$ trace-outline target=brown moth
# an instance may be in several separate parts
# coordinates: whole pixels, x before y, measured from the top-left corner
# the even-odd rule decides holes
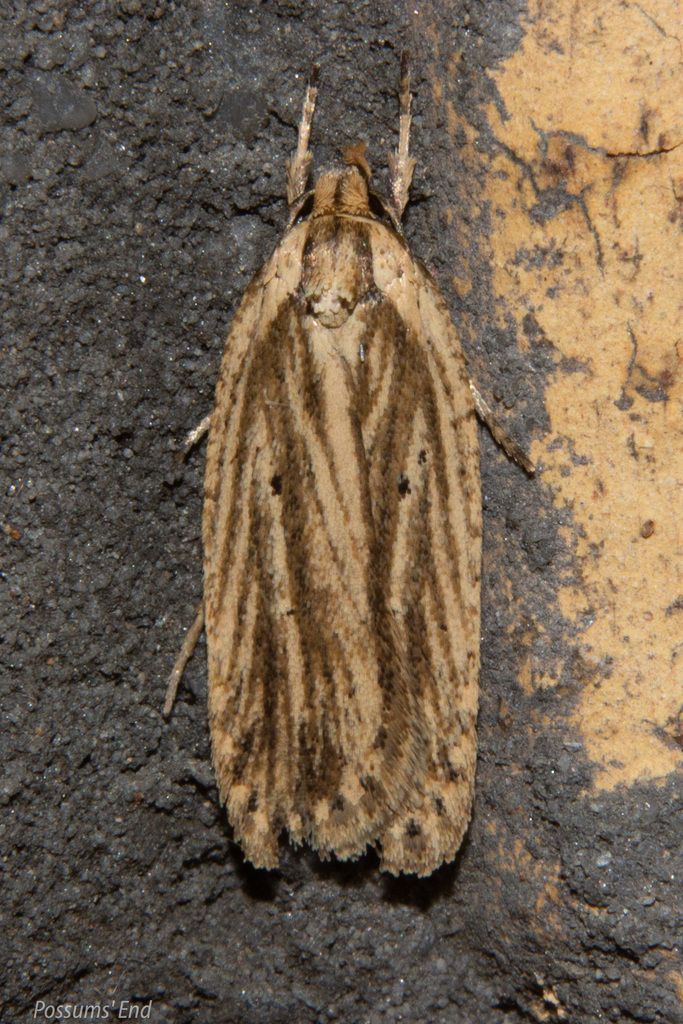
[[[391,197],[378,217],[369,190],[370,171],[361,146],[346,150],[347,170],[320,175],[312,193],[305,192],[311,161],[308,143],[317,89],[317,68],[309,81],[295,156],[287,166],[290,227],[245,293],[227,339],[210,422],[203,517],[205,622],[209,665],[209,712],[213,757],[221,799],[246,857],[257,867],[277,867],[279,835],[285,828],[294,843],[308,842],[323,857],[356,858],[370,846],[379,850],[382,870],[427,875],[455,856],[470,819],[475,774],[480,620],[481,504],[476,406],[488,420],[488,410],[470,384],[459,339],[436,282],[411,254],[399,230],[415,163],[409,155],[410,91],[406,55],[402,63],[399,147],[390,157]],[[168,689],[173,689],[203,624],[201,610]]]

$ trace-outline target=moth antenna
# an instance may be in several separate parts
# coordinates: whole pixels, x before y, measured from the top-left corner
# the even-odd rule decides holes
[[[535,475],[535,466],[520,446],[508,435],[475,385],[470,382],[470,389],[474,400],[476,411],[487,427],[496,443],[500,445],[508,456],[531,475]]]
[[[400,224],[408,199],[410,186],[417,161],[409,155],[409,141],[411,121],[410,59],[408,51],[404,50],[401,56],[401,73],[399,91],[400,110],[399,125],[399,143],[395,153],[390,153],[388,159],[390,174],[390,193],[395,216]]]
[[[286,167],[287,175],[287,199],[290,207],[301,197],[305,189],[312,161],[312,155],[309,149],[310,134],[317,96],[320,71],[319,65],[314,64],[311,69],[308,81],[299,127],[297,149],[291,160],[287,161]]]

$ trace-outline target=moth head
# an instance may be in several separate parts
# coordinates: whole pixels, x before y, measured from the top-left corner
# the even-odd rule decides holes
[[[341,215],[365,217],[372,216],[370,209],[367,182],[362,173],[354,166],[345,171],[324,173],[318,178],[314,192],[312,216]]]

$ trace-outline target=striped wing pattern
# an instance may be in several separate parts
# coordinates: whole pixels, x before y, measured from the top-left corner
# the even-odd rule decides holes
[[[470,816],[476,749],[481,521],[476,427],[464,362],[449,314],[436,286],[391,230],[372,220],[330,218],[325,226],[333,259],[338,236],[369,277],[343,325],[326,328],[310,311],[311,275],[323,272],[307,221],[288,234],[248,290],[228,338],[218,386],[207,459],[204,524],[206,621],[209,650],[209,705],[213,755],[221,794],[238,840],[255,866],[276,866],[280,831],[342,859],[360,855],[368,844],[379,846],[385,870],[427,873],[455,855]]]

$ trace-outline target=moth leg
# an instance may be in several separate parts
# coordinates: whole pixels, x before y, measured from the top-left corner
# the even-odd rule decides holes
[[[409,155],[409,141],[411,121],[410,60],[408,51],[403,51],[401,58],[401,74],[399,92],[400,106],[399,129],[399,141],[397,151],[389,154],[390,186],[391,202],[396,219],[400,222],[407,204],[410,186],[417,161]]]
[[[477,388],[470,381],[470,389],[474,400],[476,411],[487,427],[493,438],[504,450],[508,456],[530,474],[535,474],[535,466],[521,448],[506,432]]]
[[[201,423],[188,434],[185,440],[183,448],[183,458],[197,442],[203,438],[210,428],[211,417],[211,413],[205,416]]]
[[[169,717],[173,707],[179,683],[185,668],[193,653],[204,626],[204,601],[202,600],[198,606],[194,620],[186,637],[168,680],[163,715]]]
[[[297,149],[291,160],[287,161],[286,167],[287,175],[287,198],[290,208],[301,197],[304,192],[312,160],[312,155],[308,147],[313,116],[316,102],[320,69],[318,64],[314,64],[310,73],[299,126]]]

